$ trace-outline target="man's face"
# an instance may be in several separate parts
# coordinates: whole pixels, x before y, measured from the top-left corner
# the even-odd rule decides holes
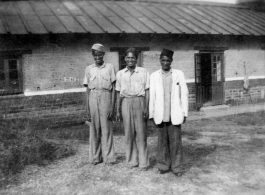
[[[93,56],[96,63],[96,64],[100,65],[104,63],[103,57],[104,59],[104,53],[102,52],[97,51],[93,51]]]
[[[166,56],[162,56],[160,59],[160,62],[163,70],[167,71],[171,69],[171,64],[173,60],[170,58]]]
[[[125,60],[128,67],[135,67],[137,62],[137,59],[133,53],[130,52],[126,54],[128,55],[125,56]]]

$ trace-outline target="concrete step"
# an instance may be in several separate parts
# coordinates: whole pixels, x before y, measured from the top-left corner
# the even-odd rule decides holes
[[[211,111],[226,110],[231,107],[227,105],[218,105],[216,106],[210,106],[202,107],[201,106],[200,111],[204,112]]]

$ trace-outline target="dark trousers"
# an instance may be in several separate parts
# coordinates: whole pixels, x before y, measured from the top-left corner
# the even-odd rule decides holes
[[[156,127],[158,131],[158,136],[157,157],[157,168],[165,171],[170,169],[175,173],[184,171],[182,169],[182,151],[181,130],[181,125],[174,125],[170,122],[162,122],[161,124],[157,125],[156,126]]]

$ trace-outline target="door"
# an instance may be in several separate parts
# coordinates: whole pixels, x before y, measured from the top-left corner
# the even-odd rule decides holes
[[[203,91],[201,76],[201,57],[200,53],[196,53],[198,54],[195,54],[195,85],[196,101],[196,108],[197,110],[202,107],[203,103]]]
[[[215,54],[211,54],[211,72],[212,84],[211,88],[212,100],[212,105],[219,105],[223,103],[223,64],[223,54],[219,53],[213,53]]]

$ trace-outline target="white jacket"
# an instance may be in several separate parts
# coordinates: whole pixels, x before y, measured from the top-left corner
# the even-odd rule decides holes
[[[184,117],[184,116],[188,117],[188,90],[183,72],[179,70],[173,69],[172,70],[172,80],[171,103],[171,121],[173,125],[178,125],[183,123]],[[163,119],[164,111],[164,94],[162,76],[162,71],[161,69],[151,74],[150,79],[150,91],[149,114],[149,119],[154,118],[154,123],[158,124],[162,123]]]

